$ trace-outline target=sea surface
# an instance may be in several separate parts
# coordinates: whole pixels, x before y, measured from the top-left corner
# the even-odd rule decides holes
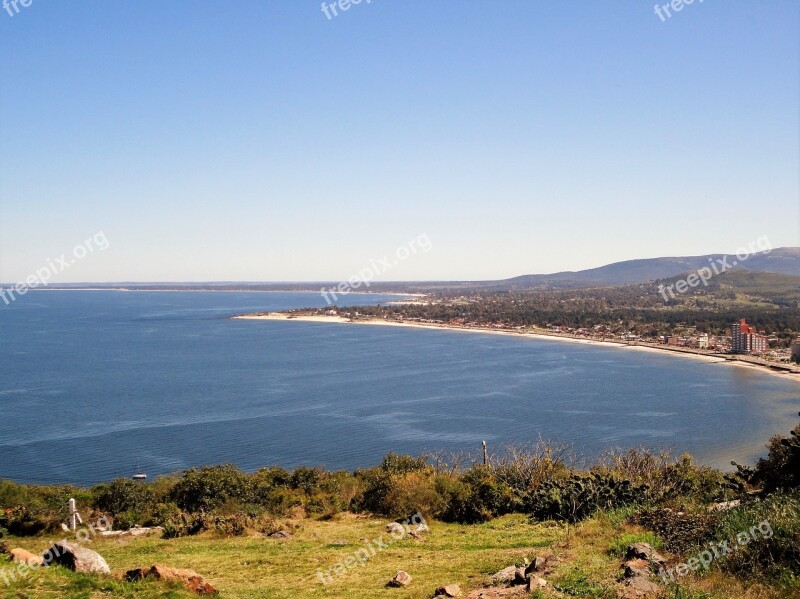
[[[387,451],[415,454],[432,450],[479,451],[483,439],[494,452],[505,444],[525,444],[541,437],[567,443],[581,456],[594,456],[609,447],[645,446],[692,453],[700,462],[728,468],[731,459],[752,463],[772,434],[789,433],[800,409],[800,384],[751,369],[635,350],[467,332],[320,323],[229,320],[230,314],[325,305],[315,293],[32,291],[9,306],[0,303],[0,477],[27,483],[91,484],[133,474],[138,465],[151,476],[207,464],[234,463],[247,471],[268,465],[323,465],[334,470],[376,465]],[[350,295],[347,304],[375,304],[392,300],[390,296]]]

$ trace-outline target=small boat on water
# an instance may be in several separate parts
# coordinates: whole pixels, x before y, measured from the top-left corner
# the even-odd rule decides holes
[[[136,472],[132,477],[133,480],[139,481],[143,481],[147,479],[147,475],[141,469],[139,465],[137,465]]]

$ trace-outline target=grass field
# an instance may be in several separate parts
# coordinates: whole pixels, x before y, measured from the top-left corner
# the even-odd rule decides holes
[[[438,586],[457,582],[464,591],[486,584],[493,572],[539,554],[552,552],[556,557],[546,577],[551,583],[541,597],[615,597],[621,561],[619,552],[626,543],[653,537],[611,515],[600,515],[570,530],[553,523],[532,524],[522,515],[506,516],[481,525],[466,525],[431,523],[430,531],[422,541],[406,537],[394,542],[386,532],[387,521],[344,513],[329,521],[303,519],[290,522],[293,538],[280,540],[256,536],[217,538],[207,534],[171,540],[157,538],[97,539],[90,546],[104,556],[114,573],[157,563],[195,570],[220,591],[220,597],[243,598],[363,598],[392,597],[418,599],[431,597]],[[37,571],[9,586],[0,582],[0,596],[10,598],[67,597],[71,598],[120,597],[144,598],[194,596],[179,587],[157,582],[125,583],[110,577],[78,575],[58,567]],[[666,596],[676,598],[704,598],[755,597],[769,599],[783,596],[778,591],[754,586],[746,593],[737,583],[716,573],[687,581],[684,589],[665,589]],[[317,570],[327,571],[378,538],[389,547],[376,550],[363,567],[355,565],[324,586],[318,577]],[[409,588],[387,589],[384,584],[400,569],[408,571],[414,578]],[[9,545],[39,552],[48,544],[45,538],[10,539]]]

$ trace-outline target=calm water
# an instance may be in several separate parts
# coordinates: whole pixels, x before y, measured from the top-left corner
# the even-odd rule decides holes
[[[0,477],[24,482],[88,484],[132,474],[138,462],[150,476],[196,465],[232,462],[247,470],[274,464],[290,467],[302,464],[351,469],[376,464],[388,450],[414,454],[435,449],[479,449],[482,438],[493,446],[545,437],[574,443],[577,451],[592,455],[611,445],[665,447],[690,452],[706,463],[724,467],[732,458],[752,461],[772,434],[789,432],[800,409],[800,385],[746,369],[623,349],[471,333],[312,323],[226,320],[229,314],[323,304],[318,294],[278,293],[141,293],[33,291],[10,306],[0,305]],[[388,297],[351,295],[348,302],[379,303]]]

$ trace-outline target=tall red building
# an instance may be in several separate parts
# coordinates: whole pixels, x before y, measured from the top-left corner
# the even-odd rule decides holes
[[[734,323],[731,328],[731,336],[732,340],[731,349],[732,353],[743,354],[754,354],[766,352],[768,347],[767,337],[756,332],[755,328],[747,324],[745,319],[741,319],[738,323]]]

